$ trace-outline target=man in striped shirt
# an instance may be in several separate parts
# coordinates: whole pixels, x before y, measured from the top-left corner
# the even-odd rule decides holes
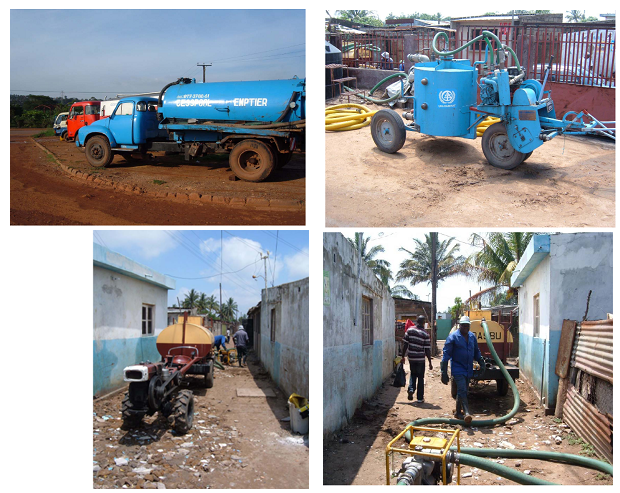
[[[430,345],[430,338],[424,327],[426,320],[424,316],[418,316],[415,326],[411,320],[407,320],[405,328],[406,330],[403,339],[403,350],[402,354],[407,356],[410,364],[410,380],[408,390],[408,400],[413,400],[413,393],[417,390],[417,402],[420,403],[424,402],[424,384],[425,362],[425,355],[428,359],[429,363],[429,370],[433,369],[431,358]]]

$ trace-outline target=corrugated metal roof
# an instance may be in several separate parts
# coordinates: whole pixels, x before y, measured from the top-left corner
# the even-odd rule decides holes
[[[584,321],[578,326],[572,353],[571,361],[571,365],[584,371],[594,376],[607,381],[613,385],[613,320],[601,320],[599,321]]]
[[[579,436],[592,445],[597,454],[605,458],[611,463],[613,463],[613,447],[612,443],[613,417],[604,415],[582,397],[573,386],[568,389],[566,401],[563,410],[563,417],[566,422]]]

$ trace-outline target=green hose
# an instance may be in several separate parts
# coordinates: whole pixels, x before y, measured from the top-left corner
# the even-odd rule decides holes
[[[214,366],[221,370],[225,370],[224,366],[218,361],[216,360],[214,360]]]
[[[530,476],[494,462],[471,455],[461,453],[459,456],[459,461],[461,465],[476,467],[511,480],[519,484],[548,485],[553,485],[554,483],[538,478]]]
[[[346,86],[343,87],[351,92],[354,92],[356,96],[376,104],[383,104],[391,102],[401,97],[400,93],[388,98],[384,99],[379,99],[370,97],[378,87],[380,87],[383,83],[396,77],[406,78],[408,75],[402,72],[396,72],[398,73],[391,74],[376,84],[369,92],[369,96],[366,96]]]

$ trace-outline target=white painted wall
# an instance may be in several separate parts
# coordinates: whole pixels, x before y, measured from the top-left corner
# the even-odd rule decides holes
[[[340,233],[324,233],[323,255],[324,275],[330,290],[324,292],[323,321],[323,425],[324,433],[332,432],[345,426],[363,401],[373,396],[383,382],[392,373],[395,350],[395,315],[394,302],[384,285],[364,263],[358,276],[358,259],[354,249],[346,238]],[[374,339],[372,345],[362,345],[361,296],[367,296],[373,299],[373,323]]]

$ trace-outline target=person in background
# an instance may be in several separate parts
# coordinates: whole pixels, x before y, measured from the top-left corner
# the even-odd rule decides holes
[[[231,333],[230,327],[228,327],[226,333],[226,342],[230,343],[230,331]]]
[[[393,60],[390,56],[389,52],[383,52],[381,55],[381,68],[387,70],[393,70]]]
[[[457,388],[455,417],[459,419],[463,419],[468,426],[473,419],[468,406],[468,400],[467,396],[469,381],[473,374],[473,364],[474,358],[484,369],[485,363],[478,346],[476,335],[470,332],[471,323],[468,316],[462,316],[459,322],[459,329],[449,334],[445,342],[443,350],[443,357],[440,365],[441,371],[441,380],[443,384],[447,385],[449,381],[447,370],[448,361],[452,360],[451,367],[451,372]]]
[[[233,340],[236,348],[240,367],[243,367],[246,362],[247,356],[247,345],[249,341],[249,337],[243,326],[239,325],[238,329],[233,336]]]
[[[405,72],[405,67],[404,60],[400,60],[399,67],[399,71],[404,72]]]
[[[430,338],[425,329],[425,316],[418,316],[415,326],[411,320],[407,320],[405,328],[405,334],[403,338],[403,349],[402,354],[407,356],[410,366],[410,380],[408,390],[408,400],[413,400],[413,393],[417,390],[417,403],[424,403],[424,388],[425,356],[429,360],[429,370],[433,369],[431,358],[430,345]]]
[[[225,346],[226,338],[222,335],[216,335],[214,339],[214,348],[217,352],[222,346],[225,352],[226,350],[227,352],[226,344]]]

